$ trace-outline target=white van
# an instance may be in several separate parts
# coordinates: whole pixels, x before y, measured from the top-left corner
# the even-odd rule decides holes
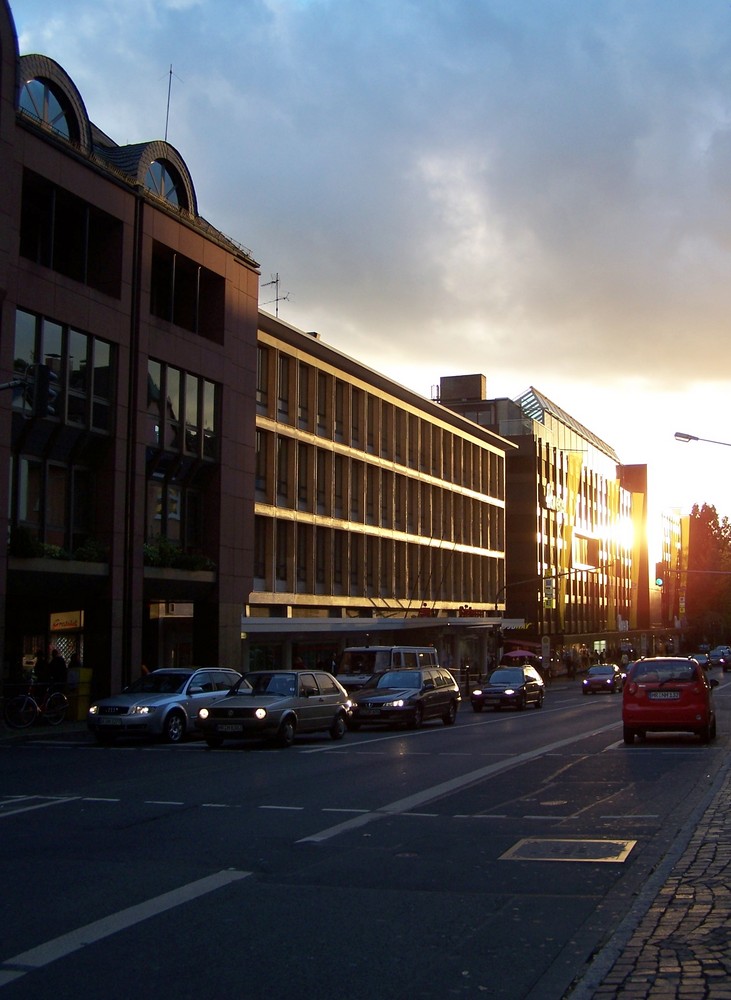
[[[432,647],[402,646],[371,646],[349,647],[344,650],[338,668],[337,678],[349,692],[362,688],[370,676],[374,673],[394,668],[410,668],[414,669],[439,666],[436,648]]]

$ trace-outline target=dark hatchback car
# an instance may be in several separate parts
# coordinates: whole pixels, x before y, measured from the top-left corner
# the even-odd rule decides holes
[[[521,666],[502,666],[495,669],[484,682],[473,690],[470,696],[473,711],[480,712],[486,707],[490,707],[497,711],[503,708],[511,707],[522,710],[531,705],[538,709],[542,707],[545,695],[545,687],[543,679],[535,668],[529,665]]]
[[[624,675],[617,664],[604,664],[590,667],[582,681],[582,694],[587,695],[597,692],[607,692],[614,694],[622,691],[624,680]]]
[[[698,735],[705,744],[716,737],[716,717],[711,690],[719,684],[715,678],[710,679],[696,658],[672,657],[655,657],[638,660],[631,665],[624,688],[622,717],[624,743],[633,745],[635,737],[643,740],[648,732],[690,732]]]
[[[314,670],[300,670],[288,671],[273,670],[248,673],[227,695],[199,712],[196,724],[210,748],[220,747],[226,739],[243,740],[250,738],[272,739],[284,747],[291,746],[298,733],[328,732],[332,739],[340,739],[344,736],[351,703],[347,693],[340,683],[329,672]]]
[[[461,695],[458,685],[449,671],[440,667],[421,669],[398,669],[386,671],[372,676],[364,687],[353,694],[351,715],[348,721],[349,728],[356,729],[365,724],[407,725],[416,729],[427,719],[440,718],[446,726],[455,722]]]

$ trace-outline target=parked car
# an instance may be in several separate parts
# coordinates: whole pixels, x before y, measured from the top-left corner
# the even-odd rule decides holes
[[[250,738],[272,739],[285,748],[291,746],[297,734],[328,731],[332,739],[342,739],[351,705],[347,692],[334,676],[323,670],[295,670],[291,671],[269,670],[248,673],[225,697],[214,702],[200,711],[196,724],[210,748],[220,747],[226,739],[243,740]]]
[[[194,723],[200,709],[218,699],[242,678],[240,673],[227,668],[161,668],[141,676],[119,694],[96,701],[89,707],[86,723],[98,742],[108,744],[122,736],[158,736],[170,743],[176,743],[194,729]]]
[[[708,677],[696,657],[667,657],[641,658],[632,665],[624,687],[622,713],[624,742],[631,745],[636,737],[644,739],[647,732],[693,732],[706,743],[716,737],[716,717],[711,690],[719,684],[717,679]]]
[[[491,707],[496,711],[508,706],[521,710],[532,704],[537,710],[543,706],[545,691],[544,681],[536,669],[528,664],[521,666],[501,666],[495,669],[484,682],[471,692],[470,698],[473,711],[480,712],[485,707]]]
[[[584,695],[602,691],[607,691],[612,694],[622,691],[624,676],[618,665],[614,664],[591,665],[582,681],[582,691]]]
[[[348,724],[351,729],[358,729],[363,724],[408,725],[417,729],[426,719],[441,718],[445,725],[451,725],[455,722],[461,695],[458,684],[450,672],[440,666],[421,669],[400,669],[388,670],[374,676],[352,696],[353,705]]]

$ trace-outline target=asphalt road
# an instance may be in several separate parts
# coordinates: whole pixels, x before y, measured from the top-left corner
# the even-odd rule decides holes
[[[0,844],[3,858],[0,910],[0,998],[224,998],[316,1000],[323,996],[387,1000],[493,997],[514,1000],[560,999],[635,901],[709,787],[729,745],[731,680],[718,676],[719,740],[705,748],[690,736],[650,737],[646,744],[628,748],[621,743],[620,697],[582,697],[578,686],[553,686],[542,710],[474,714],[464,704],[454,728],[431,723],[416,731],[361,730],[336,743],[321,737],[302,738],[290,750],[230,744],[211,752],[197,739],[175,747],[130,743],[100,748],[85,734],[41,731],[0,743]]]

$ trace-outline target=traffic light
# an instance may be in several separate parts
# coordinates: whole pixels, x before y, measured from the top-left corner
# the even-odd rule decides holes
[[[656,563],[656,569],[655,582],[656,586],[662,588],[667,579],[667,567],[666,563],[661,561]]]
[[[33,406],[33,415],[36,417],[55,416],[55,402],[58,395],[58,389],[55,385],[58,379],[55,373],[51,371],[50,366],[43,364],[33,366],[32,396]]]

